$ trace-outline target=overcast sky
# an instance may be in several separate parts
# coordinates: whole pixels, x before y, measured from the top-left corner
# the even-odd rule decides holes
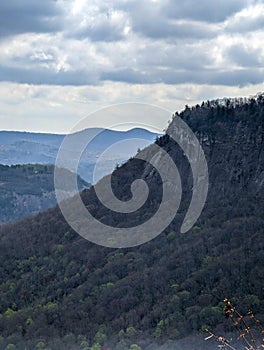
[[[9,0],[0,2],[0,129],[60,132],[68,132],[78,120],[96,109],[117,103],[130,102],[140,102],[158,105],[172,111],[180,110],[187,104],[192,104],[216,97],[253,95],[263,90],[264,74],[264,1],[250,0],[119,0],[112,1],[102,0]],[[167,120],[161,118],[154,123],[162,129],[166,126]],[[96,124],[96,120],[91,119],[91,126],[104,126]]]

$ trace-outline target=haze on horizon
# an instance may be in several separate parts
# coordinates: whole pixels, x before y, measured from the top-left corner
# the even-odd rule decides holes
[[[252,95],[263,90],[264,72],[264,49],[262,44],[264,39],[264,2],[256,0],[223,0],[220,5],[210,0],[193,1],[153,0],[142,1],[136,0],[118,0],[113,4],[100,0],[89,1],[81,0],[48,0],[44,2],[12,0],[0,3],[0,46],[1,50],[0,67],[0,129],[58,133],[68,133],[77,122],[92,112],[109,105],[127,102],[134,102],[157,105],[171,111],[182,110],[186,104],[192,105],[208,99]],[[166,113],[163,117],[149,117],[149,121],[162,130],[166,127],[168,119]],[[91,117],[89,127],[104,127],[109,121],[103,119],[99,122]],[[123,116],[118,115],[112,119],[117,123],[123,122]],[[133,113],[129,117],[133,122]]]

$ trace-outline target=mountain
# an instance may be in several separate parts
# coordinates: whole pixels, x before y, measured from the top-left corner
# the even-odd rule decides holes
[[[233,328],[225,321],[222,310],[224,298],[228,298],[245,313],[251,307],[260,321],[264,322],[264,247],[263,238],[264,214],[264,94],[247,100],[232,99],[209,101],[193,107],[186,106],[184,111],[176,114],[168,128],[167,134],[159,138],[155,144],[163,149],[176,163],[182,179],[183,194],[181,204],[175,219],[163,233],[147,243],[134,248],[116,249],[98,246],[83,239],[71,229],[65,221],[58,207],[19,222],[0,226],[0,283],[1,295],[0,310],[1,350],[14,343],[17,349],[34,349],[39,348],[56,349],[137,349],[136,344],[142,349],[166,349],[186,350],[215,349],[216,345],[203,341],[204,335],[201,331],[206,327],[221,333],[229,332]],[[146,222],[157,210],[162,199],[162,183],[159,174],[149,163],[133,158],[114,171],[112,178],[113,191],[118,199],[127,200],[131,198],[130,184],[136,179],[143,179],[149,185],[149,195],[145,204],[134,213],[122,214],[111,211],[99,203],[94,186],[82,192],[82,200],[91,213],[99,220],[109,226],[130,227],[141,222]],[[178,126],[178,118],[184,120],[193,131],[203,147],[208,164],[209,178],[209,190],[204,210],[194,227],[186,233],[180,233],[180,228],[191,200],[193,184],[193,177],[188,160],[176,142],[167,135]],[[156,145],[151,145],[139,153],[143,156]],[[156,159],[161,157],[158,149]]]
[[[28,165],[16,165],[10,166],[4,165],[0,165],[0,224],[13,221],[16,221],[30,215],[36,214],[39,212],[55,206],[57,202],[55,197],[54,186],[54,165]],[[80,190],[91,186],[79,177],[78,180]],[[68,176],[72,175],[68,171],[64,170],[64,175]]]
[[[93,179],[92,175],[95,164],[100,154],[112,145],[125,140],[138,139],[146,140],[142,141],[137,140],[126,147],[113,148],[108,155],[108,157],[104,162],[104,168],[101,170],[102,176],[112,171],[117,163],[122,163],[134,155],[139,147],[144,147],[153,142],[158,135],[147,130],[138,128],[133,129],[126,131],[121,131],[91,128],[92,129],[86,129],[72,135],[75,137],[84,138],[97,133],[99,134],[93,139],[85,150],[78,170],[79,175],[84,178],[87,182],[92,183]],[[54,164],[60,146],[63,140],[66,135],[22,132],[4,131],[0,131],[0,164],[8,165],[25,164]]]

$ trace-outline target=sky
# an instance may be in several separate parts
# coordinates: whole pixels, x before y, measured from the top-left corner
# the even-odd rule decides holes
[[[264,73],[264,1],[251,0],[117,0],[113,1],[105,0],[9,0],[0,2],[0,130],[21,130],[60,133],[68,133],[78,121],[96,110],[119,103],[135,102],[159,106],[173,112],[182,110],[186,104],[191,105],[210,99],[226,97],[247,96],[263,91]],[[153,122],[161,131],[167,125],[167,113]],[[105,118],[90,117],[90,126],[104,126]],[[122,121],[119,115],[117,123]]]

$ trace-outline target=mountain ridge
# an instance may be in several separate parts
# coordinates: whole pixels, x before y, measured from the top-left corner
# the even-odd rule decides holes
[[[263,177],[264,171],[264,100],[259,98],[233,107],[228,103],[215,108],[207,102],[200,106],[188,107],[179,115],[192,129],[202,144],[208,164],[209,174],[209,191],[204,210],[192,230],[183,235],[178,232],[191,198],[192,176],[187,159],[175,142],[165,135],[156,140],[156,144],[161,147],[175,160],[182,178],[183,190],[183,199],[176,218],[160,236],[141,246],[127,249],[113,249],[96,246],[77,235],[65,222],[58,207],[16,224],[10,224],[0,227],[0,286],[2,291],[0,325],[6,346],[7,341],[34,347],[39,339],[44,339],[51,348],[62,349],[82,348],[80,335],[88,348],[102,336],[99,343],[113,349],[128,349],[132,343],[138,343],[143,350],[154,348],[147,339],[157,344],[157,348],[170,347],[171,341],[177,349],[177,339],[193,334],[198,336],[204,327],[213,328],[221,332],[231,331],[222,314],[223,299],[227,297],[240,306],[243,312],[252,307],[259,321],[264,321],[264,248],[263,243],[264,209]],[[136,177],[144,180],[149,184],[150,195],[143,209],[126,216],[113,213],[99,203],[93,187],[82,193],[83,202],[92,214],[106,224],[132,226],[136,222],[144,222],[156,211],[162,197],[159,175],[145,163],[134,158],[115,170],[112,176],[113,191],[119,200],[128,200],[131,196],[130,185]],[[192,344],[191,349],[206,349],[207,343],[203,346]],[[52,343],[57,338],[57,348]],[[175,119],[168,128],[173,128]],[[72,344],[68,343],[71,334]]]
[[[137,138],[142,140],[134,140],[133,144],[114,150],[105,163],[105,169],[102,169],[102,174],[105,175],[111,171],[117,163],[122,163],[128,159],[136,153],[137,148],[142,148],[154,141],[159,135],[144,129],[136,128],[126,131],[121,131],[98,128],[92,128],[76,132],[68,135],[56,134],[21,132],[4,131],[0,131],[0,164],[8,165],[25,164],[55,164],[56,158],[60,147],[65,137],[71,137],[75,140],[79,138],[92,138],[84,151],[78,169],[78,174],[89,183],[93,183],[93,173],[95,165],[100,154],[109,148],[111,154],[111,146],[115,143]]]

